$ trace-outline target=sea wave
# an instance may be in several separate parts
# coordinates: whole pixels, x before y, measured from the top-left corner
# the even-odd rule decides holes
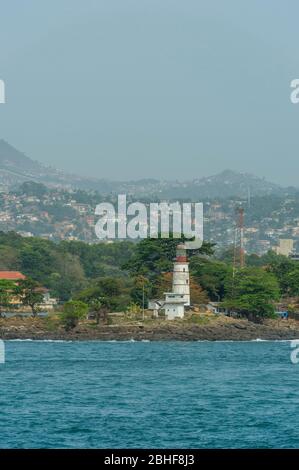
[[[296,338],[290,339],[267,339],[255,338],[257,339],[245,340],[198,340],[195,342],[204,343],[242,343],[263,342],[290,342],[296,340]]]
[[[3,341],[7,342],[33,342],[37,343],[38,342],[45,343],[43,342],[52,343],[65,343],[74,342],[71,340],[62,340],[44,339],[33,339],[27,338],[29,339],[8,339]]]

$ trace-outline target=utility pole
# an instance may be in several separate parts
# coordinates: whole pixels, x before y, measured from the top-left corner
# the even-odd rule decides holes
[[[239,208],[239,224],[240,242],[239,251],[240,263],[240,267],[241,269],[244,268],[245,264],[245,260],[244,241],[244,210],[243,208]]]

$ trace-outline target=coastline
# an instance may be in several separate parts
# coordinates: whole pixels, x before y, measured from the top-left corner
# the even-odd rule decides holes
[[[39,318],[17,319],[0,319],[0,339],[5,340],[29,339],[34,340],[59,340],[86,341],[90,340],[113,341],[127,341],[131,340],[140,341],[229,341],[272,340],[289,340],[299,338],[299,322],[292,320],[266,320],[261,324],[251,322],[247,320],[234,319],[226,317],[216,317],[199,324],[190,322],[179,321],[167,322],[163,321],[153,322],[136,322],[108,325],[104,324],[96,325],[92,322],[85,321],[80,323],[77,327],[69,331],[65,331],[61,326]]]

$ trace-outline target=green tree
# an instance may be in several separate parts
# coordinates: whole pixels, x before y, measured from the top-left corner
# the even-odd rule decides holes
[[[43,301],[43,294],[39,291],[40,285],[37,281],[30,278],[26,278],[28,279],[20,280],[16,288],[16,292],[20,297],[21,301],[24,306],[28,306],[32,309],[32,314],[35,318],[38,312],[38,304],[41,304]]]
[[[18,254],[14,248],[13,247],[2,245],[4,246],[0,246],[0,270],[15,270],[19,269],[19,263]]]
[[[23,245],[20,251],[20,270],[27,276],[38,280],[41,284],[45,285],[48,277],[55,268],[53,253],[53,248],[50,243],[46,240],[41,239],[37,238],[32,238]]]
[[[289,285],[290,279],[289,275],[296,267],[296,262],[282,255],[277,255],[272,251],[267,253],[263,258],[263,263],[266,267],[267,270],[275,275],[279,283],[282,294],[289,295]]]
[[[103,297],[93,298],[90,302],[89,306],[91,312],[94,313],[97,326],[99,323],[101,318],[105,321],[107,321],[107,315],[109,311],[110,306],[108,297]]]
[[[214,259],[209,259],[199,256],[195,256],[191,259],[190,266],[190,270],[191,274],[196,280],[212,301],[220,301],[224,298],[228,281],[231,277],[232,269],[230,265]]]
[[[4,309],[9,309],[11,306],[11,301],[13,296],[15,295],[16,287],[15,283],[9,280],[0,279],[0,317]]]
[[[88,312],[88,305],[85,303],[81,301],[69,301],[64,304],[62,316],[62,321],[66,330],[70,330],[74,328],[78,325],[79,320],[85,318]]]
[[[55,295],[63,301],[69,300],[71,298],[79,291],[83,289],[86,284],[86,280],[83,269],[78,256],[67,253],[60,254],[56,253],[52,256],[55,261],[55,267],[45,283],[52,290]]]
[[[104,278],[100,278],[93,282],[91,286],[81,291],[74,296],[75,300],[80,300],[90,305],[93,300],[100,298],[104,298],[107,300],[105,302],[110,311],[117,310],[122,310],[126,307],[130,300],[129,297],[129,292],[132,280],[128,280],[127,286],[122,278],[115,278],[108,277]]]
[[[299,296],[299,266],[295,266],[292,270],[285,274],[284,280],[285,286],[285,291],[287,291],[288,295],[293,296]]]
[[[33,181],[28,181],[23,183],[20,187],[19,191],[23,194],[27,195],[28,196],[35,196],[39,198],[44,196],[48,192],[48,188],[44,185],[40,183],[37,183]]]
[[[264,318],[273,316],[275,311],[274,302],[279,300],[280,296],[280,291],[278,282],[274,274],[268,272],[261,268],[253,268],[251,267],[236,271],[234,279],[234,288],[226,297],[223,304],[230,309],[241,314],[246,316],[250,319]]]

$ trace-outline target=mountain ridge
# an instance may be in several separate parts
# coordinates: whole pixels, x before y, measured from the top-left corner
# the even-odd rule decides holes
[[[292,193],[298,189],[291,187],[287,188],[249,173],[238,172],[228,169],[214,175],[198,178],[188,181],[166,181],[150,178],[128,181],[110,181],[106,179],[87,177],[82,177],[50,167],[32,159],[14,147],[3,139],[0,139],[0,187],[8,190],[13,189],[26,181],[34,181],[52,187],[70,189],[96,190],[102,194],[123,192],[134,195],[147,195],[166,199],[179,198],[191,199],[195,198],[232,197],[248,197],[252,195],[262,195]]]

